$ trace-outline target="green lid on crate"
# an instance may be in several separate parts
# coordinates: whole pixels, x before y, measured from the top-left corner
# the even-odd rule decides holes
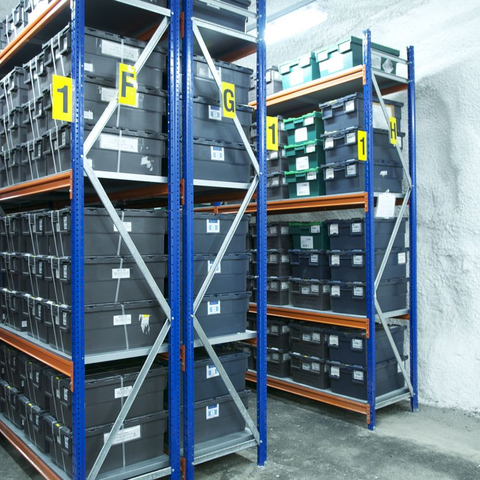
[[[294,117],[286,119],[283,120],[284,124],[285,130],[291,130],[295,128],[297,124],[301,124],[303,125],[305,120],[309,118],[312,118],[316,120],[321,120],[322,118],[321,112],[315,111],[314,111],[299,117]]]
[[[306,177],[307,180],[309,180],[308,176],[310,175],[308,174],[318,174],[318,172],[322,169],[319,167],[314,167],[316,168],[305,169],[307,170],[296,171],[292,171],[284,172],[285,178],[286,176],[287,183],[295,182],[297,178],[302,177]]]
[[[303,55],[294,60],[280,64],[278,68],[280,73],[283,74],[289,73],[295,66],[303,67],[311,65],[311,61],[315,61],[315,52],[310,52]]]
[[[312,153],[308,150],[314,151],[318,145],[323,148],[323,139],[317,139],[309,141],[298,144],[293,144],[284,146],[286,157],[293,157],[297,155],[297,153]],[[311,146],[315,148],[307,148]]]

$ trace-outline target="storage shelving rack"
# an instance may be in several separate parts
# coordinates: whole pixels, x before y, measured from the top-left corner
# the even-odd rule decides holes
[[[408,74],[403,76],[386,73],[372,67],[370,31],[366,30],[363,39],[363,65],[358,66],[299,86],[284,90],[267,97],[267,110],[269,115],[297,116],[318,109],[319,104],[363,90],[364,99],[365,129],[367,133],[366,192],[337,195],[270,201],[267,206],[268,213],[273,215],[349,209],[361,209],[365,210],[366,232],[367,299],[367,316],[344,315],[289,307],[267,305],[267,314],[276,317],[358,329],[367,332],[367,401],[335,394],[329,390],[324,390],[296,383],[291,380],[268,376],[267,385],[273,388],[332,405],[365,415],[369,429],[375,429],[375,411],[402,400],[410,399],[412,412],[418,410],[417,375],[417,342],[416,207],[416,141],[414,47],[407,47],[407,60],[381,54],[406,67]],[[378,197],[373,184],[373,126],[372,109],[374,91],[381,104],[388,125],[388,115],[383,104],[383,96],[407,90],[408,98],[408,164],[399,150],[408,187],[404,195],[396,195],[396,206],[400,207],[399,220],[409,209],[409,310],[383,313],[375,300],[375,291],[382,274],[375,278],[374,259],[374,209]],[[406,382],[405,388],[379,397],[375,397],[375,326],[378,321],[385,327],[391,318],[409,324],[409,374],[405,369],[393,341],[389,339]],[[224,213],[237,211],[238,205],[223,205],[215,209]],[[388,259],[399,224],[398,220],[394,229],[384,260]],[[248,371],[247,377],[254,382],[258,379],[255,372]],[[257,311],[257,305],[251,303],[250,310],[253,314]],[[253,213],[256,207],[253,202],[246,210]]]

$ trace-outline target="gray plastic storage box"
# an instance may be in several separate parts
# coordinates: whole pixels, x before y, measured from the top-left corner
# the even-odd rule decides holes
[[[46,159],[43,155],[44,144],[44,140],[42,137],[25,143],[22,147],[25,151],[22,155],[24,165],[23,166],[25,178],[25,181],[41,178],[47,175],[47,166]]]
[[[366,282],[366,252],[363,250],[349,250],[345,251],[339,250],[331,250],[328,255],[332,280],[336,280],[350,282]],[[407,278],[407,249],[392,249],[391,253],[388,258],[385,268],[382,275],[382,280],[388,280],[394,278]],[[375,249],[375,275],[379,272],[386,250]]]
[[[331,287],[330,293],[331,297],[331,310],[336,313],[360,315],[366,315],[366,287],[365,283],[357,282],[342,282],[330,281]],[[407,309],[408,279],[393,279],[380,282],[378,287],[376,296],[382,310],[385,313]]]
[[[50,403],[47,399],[44,389],[43,376],[43,372],[48,368],[43,365],[29,358],[26,364],[26,379],[25,392],[32,402],[38,406],[41,410],[48,410],[50,406]]]
[[[217,60],[213,60],[221,82],[226,82],[235,85],[235,101],[237,105],[248,105],[248,92],[250,85],[250,78],[252,70],[235,64]],[[221,100],[221,93],[215,81],[207,63],[204,57],[195,54],[193,69],[193,90],[195,96],[213,99],[217,101]]]
[[[289,197],[289,190],[287,182],[283,172],[272,172],[267,174],[267,197],[268,201],[288,199]]]
[[[116,81],[118,74],[118,63],[134,65],[140,56],[146,45],[145,42],[86,27],[85,32],[85,75],[91,75]],[[58,34],[43,45],[44,57],[44,63],[50,83],[52,74],[67,76],[71,75],[71,43],[70,26],[67,26]],[[162,90],[166,88],[166,82],[167,58],[166,51],[158,45],[147,59],[145,65],[137,76],[137,82],[140,87],[146,86]]]
[[[273,376],[281,378],[289,377],[291,373],[290,368],[290,353],[276,348],[267,348],[267,374]]]
[[[246,286],[247,274],[250,262],[250,257],[246,254],[226,254],[221,261],[211,282],[207,290],[207,294],[210,295],[239,292],[246,292]],[[198,293],[204,281],[214,262],[216,255],[206,255],[198,254],[194,256],[194,296]]]
[[[363,218],[354,218],[346,220],[326,220],[328,235],[330,239],[330,249],[341,250],[365,249],[365,224]],[[390,219],[374,218],[374,240],[376,249],[386,249],[397,219],[395,218]],[[403,218],[393,244],[393,248],[405,248],[406,218]]]
[[[270,348],[276,348],[281,350],[290,351],[290,330],[288,321],[282,319],[278,319],[274,317],[267,317],[267,346]]]
[[[205,98],[199,97],[194,97],[193,114],[193,136],[197,138],[203,138],[222,142],[237,143],[241,142],[241,137],[232,119],[224,117],[220,102]],[[252,123],[252,115],[254,111],[252,107],[236,105],[236,115],[241,125],[248,140],[250,133],[250,127]]]
[[[291,271],[290,258],[287,250],[269,249],[267,251],[267,275],[274,277],[283,277],[291,275]],[[252,254],[252,262],[254,271],[256,271],[256,264],[257,262],[256,257],[257,251],[253,249]]]
[[[290,288],[289,277],[285,276],[284,277],[268,276],[267,279],[267,303],[271,305],[277,305],[281,306],[288,305],[290,301]],[[257,301],[257,286],[255,282],[253,285],[253,294],[252,301],[255,302]]]
[[[137,89],[136,106],[119,105],[116,110],[107,123],[107,126],[131,130],[148,131],[158,133],[167,133],[167,96],[166,92],[142,86]],[[95,125],[111,100],[116,98],[117,88],[115,81],[109,81],[96,77],[87,77],[85,79],[85,97],[84,118],[85,122],[90,124]]]
[[[27,293],[22,293],[22,298],[23,302],[22,309],[22,315],[23,321],[27,323],[27,331],[28,335],[48,345],[49,338],[47,337],[49,332],[47,327],[42,321],[38,321],[35,314],[36,312],[36,307],[37,299],[29,294]]]
[[[322,135],[325,154],[325,163],[328,164],[342,162],[353,159],[358,160],[359,153],[358,140],[358,127],[350,127],[343,130]],[[373,157],[375,161],[382,160],[402,166],[399,155],[395,146],[390,143],[390,134],[388,130],[378,129],[373,129]],[[398,132],[397,135],[398,147],[403,148],[403,138],[406,134]]]
[[[273,222],[267,224],[267,249],[287,250],[292,247],[292,241],[290,233],[289,222]],[[255,228],[251,228],[251,234],[254,239],[255,244],[256,242],[257,233],[256,230],[256,226],[254,225]]]
[[[100,474],[110,473],[114,476],[124,474],[125,468],[133,467],[137,464],[152,462],[164,455],[164,435],[166,431],[168,422],[168,414],[164,411],[124,421],[122,428],[117,434],[113,444],[100,470]],[[58,438],[61,442],[54,447],[58,453],[56,462],[59,467],[65,470],[67,474],[72,475],[72,431],[67,427],[61,424],[57,425],[53,422],[53,440],[50,435],[46,437],[52,451],[52,445]],[[86,464],[86,473],[89,474],[98,455],[105,442],[105,438],[112,429],[113,424],[109,424],[86,429],[86,448],[85,452]],[[51,429],[51,424],[46,427]]]
[[[217,254],[233,222],[235,215],[230,214],[194,213],[194,254]],[[245,253],[246,247],[246,239],[250,217],[246,214],[242,219],[228,248],[226,253]]]
[[[215,6],[211,6],[198,0],[194,0],[193,4],[194,12],[194,17],[216,24],[239,31],[244,32],[246,28],[247,16],[221,9]],[[225,3],[247,10],[251,4],[251,0],[224,0]]]
[[[137,362],[136,366],[126,367],[117,363],[108,367],[96,369],[94,373],[87,373],[85,380],[85,416],[86,428],[94,427],[114,422],[131,391],[140,371],[142,363]],[[167,382],[167,368],[156,363],[150,369],[134,402],[127,415],[127,419],[154,414],[164,409],[164,392]],[[68,377],[60,380],[60,395],[61,421],[65,425],[72,429],[72,394],[70,386],[71,381]]]
[[[193,152],[194,156],[194,178],[197,180],[204,180],[246,183],[250,182],[251,162],[250,158],[243,144],[239,143],[234,143],[196,138],[194,142]]]
[[[322,166],[323,173],[323,177],[325,181],[325,194],[330,195],[359,192],[364,192],[366,188],[365,183],[365,162],[352,159],[343,162],[331,163]],[[402,166],[394,162],[374,159],[374,191],[379,192],[402,193],[404,172]]]
[[[215,295],[206,295],[202,301],[196,313],[196,316],[203,329],[208,337],[213,337],[246,332],[246,317],[249,307],[250,293],[245,292],[237,293]]]
[[[25,433],[28,439],[30,439],[43,453],[48,453],[47,444],[45,437],[45,432],[44,430],[45,426],[44,417],[49,413],[39,407],[39,406],[29,402],[26,406],[26,412]]]
[[[118,214],[130,236],[141,254],[163,254],[165,250],[165,238],[167,226],[167,213],[161,210],[117,209]],[[128,250],[106,209],[102,208],[84,208],[84,231],[85,255],[90,256],[103,255],[130,254]],[[52,211],[47,214],[45,220],[45,233],[49,240],[51,254],[59,256],[71,256],[71,208],[66,208],[58,211]]]
[[[327,331],[329,355],[330,360],[351,365],[367,366],[367,337],[366,332],[341,330],[338,329],[332,332]],[[375,335],[375,357],[376,363],[380,363],[395,358],[394,354],[386,333],[382,326],[377,325]],[[404,339],[406,326],[390,326],[389,328],[400,356],[402,357],[404,353]]]
[[[267,174],[275,172],[279,172],[281,173],[287,171],[289,166],[288,159],[285,150],[284,145],[279,145],[278,151],[267,151]]]
[[[5,76],[0,83],[0,102],[4,104],[4,113],[7,113],[7,111],[13,109],[22,105],[28,101],[28,93],[27,88],[25,85],[25,72],[24,68],[16,66],[7,74]]]
[[[328,102],[319,105],[324,123],[325,132],[333,132],[352,127],[364,128],[364,98],[362,93],[357,92],[350,95]],[[373,122],[374,128],[390,129],[389,125],[385,119],[383,111],[379,102],[376,102],[374,96],[373,107]],[[387,111],[390,117],[396,118],[397,126],[397,133],[401,128],[401,111],[403,103],[388,100],[384,100]]]
[[[330,388],[329,370],[325,359],[307,356],[296,353],[291,353],[291,366],[292,378],[295,382],[315,387],[321,389],[326,389]]]
[[[331,278],[331,275],[329,263],[329,258],[326,250],[297,250],[289,250],[290,258],[290,262],[292,269],[292,276],[297,278],[310,279],[327,280]]]
[[[363,400],[367,400],[367,372],[365,367],[350,365],[346,365],[336,362],[329,362],[329,373],[332,392]],[[404,386],[404,378],[395,359],[376,364],[376,389],[375,393],[377,397],[401,388]]]
[[[311,279],[290,278],[291,286],[291,303],[294,307],[310,309],[318,311],[330,310],[330,286],[326,281]]]
[[[327,340],[327,336],[325,328],[317,325],[300,322],[291,322],[289,325],[290,329],[291,345],[291,351],[303,355],[320,358],[328,358]]]
[[[273,66],[266,69],[266,97],[270,96],[282,90],[282,77],[277,68],[279,67]],[[256,102],[256,79],[254,75],[252,75],[251,80],[251,85],[248,98],[249,102]]]
[[[151,300],[152,293],[132,256],[93,256],[85,258],[84,266],[85,288],[85,304],[95,304],[107,302],[115,303],[117,301]],[[72,277],[70,257],[63,257],[59,258],[49,257],[48,268],[45,274],[47,279],[55,286],[56,294],[54,299],[57,303],[71,305],[71,281]],[[167,275],[167,255],[146,255],[142,257],[161,291],[165,292],[165,279]]]

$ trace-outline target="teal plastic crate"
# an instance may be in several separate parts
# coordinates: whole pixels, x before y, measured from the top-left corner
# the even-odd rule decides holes
[[[319,67],[320,75],[322,78],[347,69],[363,64],[363,46],[362,39],[352,36],[333,46],[316,50],[315,57]],[[372,43],[372,67],[395,75],[397,63],[388,58],[382,57],[382,52],[398,57],[400,53],[399,51],[376,43]]]
[[[325,164],[325,153],[323,147],[323,141],[319,139],[314,140],[295,145],[289,145],[285,146],[285,151],[288,161],[290,171],[299,171],[319,167]]]
[[[289,227],[291,235],[292,235],[293,249],[310,250],[326,250],[330,249],[330,242],[325,222],[313,222],[309,223],[303,222],[301,223],[290,223]]]
[[[304,55],[293,61],[284,63],[279,66],[279,70],[282,77],[282,86],[284,90],[292,87],[298,86],[316,79],[320,78],[319,67],[313,51]]]
[[[299,171],[293,171],[285,172],[285,176],[289,189],[289,198],[294,198],[315,197],[325,194],[325,183],[323,173],[319,167],[315,167],[307,170]]]
[[[316,111],[304,115],[300,117],[296,117],[284,119],[284,127],[287,132],[288,145],[294,145],[301,144],[305,142],[319,139],[324,132],[324,126],[321,113]]]

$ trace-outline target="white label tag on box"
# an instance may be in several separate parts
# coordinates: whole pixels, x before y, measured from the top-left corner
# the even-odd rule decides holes
[[[350,100],[344,103],[344,109],[345,113],[349,113],[355,111],[355,100]]]
[[[307,363],[303,363],[302,361],[302,369],[308,371],[310,371],[311,367],[311,365]]]
[[[208,379],[212,378],[217,377],[220,375],[218,369],[214,366],[216,365],[207,365],[206,370],[206,378]]]
[[[315,120],[313,116],[305,118],[304,123],[305,126],[312,125],[313,125]]]
[[[319,258],[318,254],[312,254],[310,257],[310,263],[314,264],[318,264],[319,262]]]
[[[312,341],[314,342],[318,342],[316,343],[320,342],[321,338],[321,334],[319,333],[313,333],[312,336]]]
[[[207,305],[207,314],[210,315],[216,315],[221,313],[221,301],[209,301]]]
[[[380,218],[390,218],[394,217],[395,211],[395,201],[396,203],[395,195],[387,192],[386,193],[382,193],[378,195],[377,200],[377,206],[375,210],[375,217]]]
[[[301,249],[313,249],[314,242],[313,241],[313,236],[300,236],[300,243]]]
[[[319,225],[311,225],[310,227],[310,231],[312,234],[316,234],[321,232],[321,226]]]
[[[302,334],[302,341],[309,342],[311,341],[311,337],[310,334],[304,334],[306,333]]]
[[[325,179],[328,180],[333,179],[335,178],[334,169],[332,168],[327,168],[325,171]]]
[[[323,293],[330,293],[330,286],[328,285],[324,285],[323,288]]]
[[[132,232],[132,222],[123,222],[123,224],[127,232]],[[118,232],[118,230],[116,226],[114,224],[114,232]]]
[[[300,143],[304,142],[308,140],[308,132],[306,127],[302,127],[295,130],[295,143]]]
[[[104,149],[117,151],[121,151],[133,153],[138,153],[139,148],[138,145],[138,138],[115,135],[107,134],[100,134],[100,149]]]
[[[297,183],[296,186],[296,192],[298,197],[302,196],[306,196],[310,195],[310,184],[307,182],[303,182],[301,183]]]
[[[331,262],[330,262],[332,266],[339,265],[340,265],[340,255],[336,254],[332,254],[330,258],[331,258]]]
[[[274,281],[273,281],[269,283],[268,288],[269,290],[274,291],[278,291],[278,282]]]
[[[113,325],[116,326],[130,325],[132,323],[132,319],[130,314],[125,314],[127,315],[117,315],[113,316]]]
[[[269,230],[270,235],[276,235],[277,233],[277,226],[271,226],[270,225]]]
[[[105,40],[101,40],[101,51],[102,55],[110,56],[118,58],[122,60],[129,60],[135,62],[139,57],[139,49],[133,47],[118,43]]]
[[[101,101],[110,103],[109,102],[117,98],[117,92],[114,88],[109,88],[101,87],[100,91]]]
[[[309,160],[308,156],[304,156],[296,158],[296,170],[298,171],[303,170],[307,170],[309,167]]]
[[[84,119],[89,120],[93,120],[94,117],[93,112],[94,111],[86,110],[84,112]]]
[[[346,170],[346,175],[349,176],[355,176],[357,173],[357,167],[354,163],[353,165],[347,165]]]
[[[225,160],[225,156],[224,147],[211,146],[211,160],[218,161],[223,161]]]
[[[308,172],[307,175],[307,180],[309,181],[316,180],[317,178],[317,173],[315,172]]]
[[[314,293],[319,293],[319,285],[311,285],[311,292]]]
[[[353,372],[353,376],[354,380],[360,381],[364,381],[364,372],[362,371],[354,370]]]
[[[206,229],[207,233],[220,233],[220,220],[216,219],[207,219],[206,224]]]
[[[133,388],[133,386],[128,386],[124,387],[116,388],[114,391],[114,398],[117,399],[127,397],[129,396]]]
[[[287,290],[289,289],[289,285],[288,282],[281,282],[281,290]]]
[[[289,255],[282,254],[281,257],[281,263],[288,263],[290,262]]]
[[[339,344],[339,339],[338,335],[330,335],[329,338],[329,342],[328,340],[329,345],[334,346],[338,346]]]
[[[333,377],[340,377],[340,371],[339,367],[333,366],[331,366],[330,369],[330,375]]]
[[[324,140],[324,149],[330,149],[334,148],[334,139],[333,137],[329,137]]]
[[[329,227],[329,234],[332,235],[338,235],[339,233],[339,225],[337,224],[330,224]]]
[[[351,343],[352,349],[361,350],[363,350],[363,340],[361,339],[352,339]]]
[[[335,296],[340,297],[340,286],[332,286],[331,289],[331,296]]]
[[[353,265],[363,265],[363,255],[359,254],[361,255],[356,254],[358,255],[353,255]]]
[[[136,426],[120,430],[116,435],[112,445],[116,445],[129,442],[137,439],[141,438],[141,425]],[[104,434],[104,443],[106,443],[109,436],[110,432]]]
[[[364,288],[362,287],[354,287],[353,291],[353,295],[356,296],[363,296],[364,294]]]
[[[215,270],[215,272],[216,274],[221,273],[221,263],[220,261]],[[209,260],[208,263],[208,271],[209,273],[213,265],[214,261],[215,260]]]
[[[306,152],[307,154],[315,152],[316,148],[316,146],[314,145],[307,145],[306,148]]]
[[[86,63],[88,62],[84,63],[84,68],[85,72],[93,73],[94,71],[94,67],[92,63]]]
[[[362,223],[353,223],[351,226],[351,232],[354,233],[362,233]]]
[[[406,263],[406,253],[404,252],[400,252],[402,253],[398,253],[398,264],[401,265]]]
[[[112,279],[123,279],[130,278],[130,269],[128,268],[123,268],[121,269],[112,269]]]
[[[304,294],[309,294],[310,292],[310,287],[308,286],[302,286],[301,289],[301,293]]]
[[[268,258],[268,262],[266,262],[272,264],[278,263],[277,258],[277,254],[269,254]]]
[[[222,112],[219,106],[215,106],[209,105],[208,108],[208,118],[211,120],[221,121],[222,119]]]
[[[356,132],[351,132],[346,135],[345,142],[347,144],[352,144],[356,142]]]
[[[320,370],[320,363],[317,363],[315,362],[311,364],[312,371],[314,371],[319,372]]]

